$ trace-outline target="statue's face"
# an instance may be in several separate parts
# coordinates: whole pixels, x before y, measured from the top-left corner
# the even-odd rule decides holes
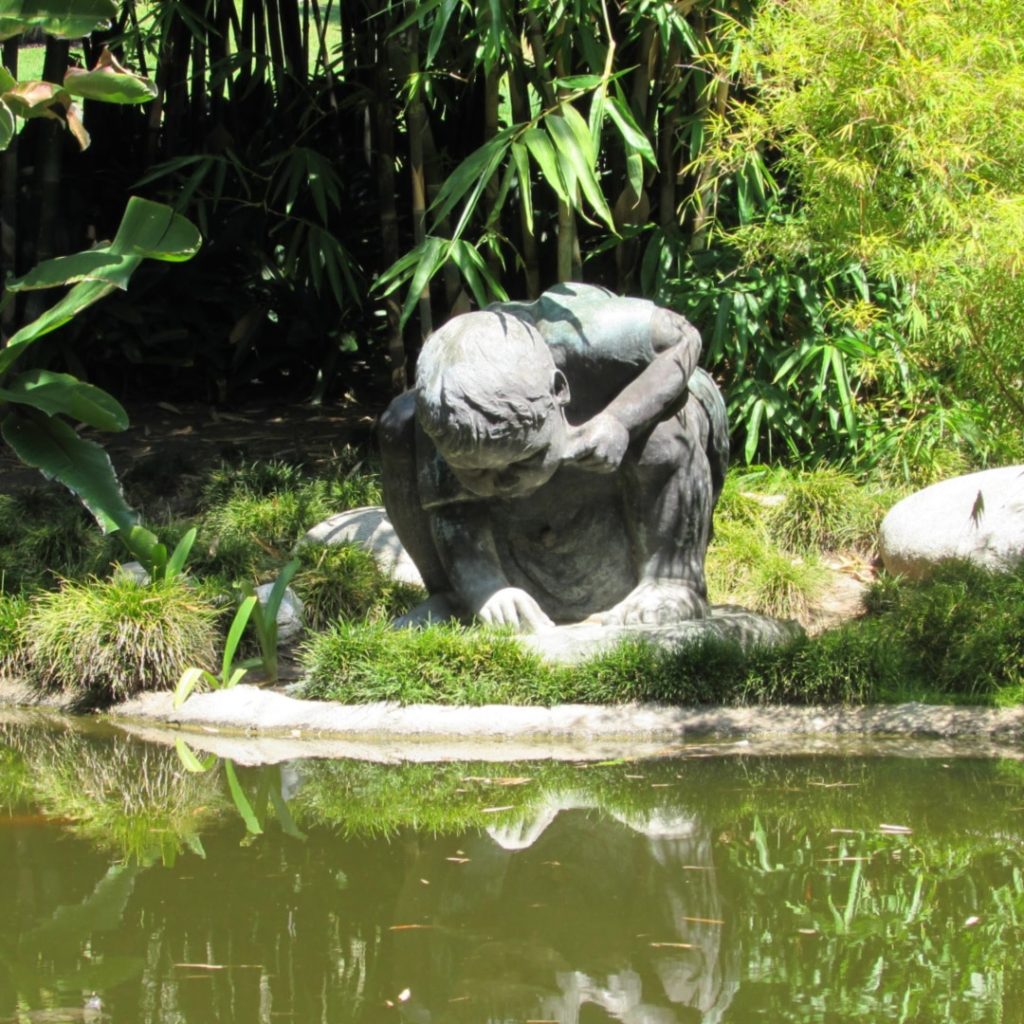
[[[562,463],[567,440],[567,427],[560,405],[555,405],[542,425],[521,441],[521,445],[511,449],[507,442],[495,443],[482,442],[476,451],[445,459],[462,485],[473,494],[486,498],[516,498],[528,496],[548,482]]]

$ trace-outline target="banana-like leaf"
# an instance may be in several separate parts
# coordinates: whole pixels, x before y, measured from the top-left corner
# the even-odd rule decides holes
[[[191,258],[201,246],[201,237],[195,226],[168,206],[138,197],[131,197],[113,242],[76,254],[45,261],[22,277],[8,282],[6,290],[14,292],[70,284],[75,285],[62,299],[38,318],[15,333],[0,354],[0,374],[8,369],[26,345],[63,325],[84,309],[117,288],[125,289],[130,277],[143,258],[177,262]]]
[[[59,104],[66,109],[71,103],[71,97],[61,86],[45,81],[18,82],[3,91],[3,99],[16,116],[28,119],[37,117],[60,118],[51,108]]]
[[[4,100],[0,97],[0,151],[5,150],[9,145],[15,133],[16,124],[14,115],[11,109]]]
[[[127,104],[147,102],[156,97],[158,90],[153,83],[121,66],[105,46],[93,69],[71,68],[66,72],[63,84],[65,89],[70,95],[112,103]]]
[[[50,416],[62,415],[105,431],[121,431],[128,427],[128,418],[124,409],[113,397],[99,388],[81,381],[71,375],[44,370],[33,370],[17,376],[6,388],[0,388],[0,400],[34,407]]]
[[[57,418],[11,411],[4,419],[0,428],[4,439],[23,463],[41,470],[46,476],[57,480],[75,493],[91,512],[105,533],[120,529],[128,531],[135,522],[135,514],[126,503],[109,457],[100,446],[79,436],[68,424]]]
[[[40,28],[49,35],[64,39],[79,39],[116,18],[118,7],[116,0],[3,0],[3,15],[0,19],[0,41],[17,35],[31,28]]]

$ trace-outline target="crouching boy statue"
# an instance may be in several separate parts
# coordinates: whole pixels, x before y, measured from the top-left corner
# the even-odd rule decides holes
[[[713,380],[696,366],[701,346],[699,334],[685,319],[646,300],[617,297],[595,286],[567,284],[554,287],[533,303],[506,303],[457,316],[427,338],[419,359],[415,388],[394,400],[380,420],[384,499],[388,515],[431,595],[421,616],[473,618],[526,631],[588,619],[614,624],[664,624],[708,615],[704,560],[728,458],[725,406]]]

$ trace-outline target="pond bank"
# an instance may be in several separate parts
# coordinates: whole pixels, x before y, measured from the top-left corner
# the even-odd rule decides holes
[[[812,752],[832,751],[870,739],[898,754],[918,740],[934,754],[1024,756],[1024,707],[1002,708],[912,704],[864,706],[822,706],[674,707],[645,704],[463,707],[385,703],[354,705],[296,699],[277,691],[242,684],[236,688],[192,695],[180,708],[173,708],[171,693],[146,693],[111,709],[105,715],[117,726],[167,744],[180,737],[204,750],[247,763],[271,762],[300,757],[355,757],[373,760],[418,760],[550,758],[591,760],[604,758],[651,756],[677,746],[710,743],[716,750]],[[28,691],[9,682],[0,688],[0,701],[9,704],[32,704]]]

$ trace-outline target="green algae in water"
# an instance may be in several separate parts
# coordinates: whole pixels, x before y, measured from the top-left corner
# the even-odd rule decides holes
[[[551,763],[400,765],[315,761],[252,769],[215,762],[204,773],[188,772],[174,750],[99,730],[5,726],[0,731],[0,773],[11,777],[0,812],[0,874],[5,890],[4,928],[0,932],[0,1020],[223,1021],[587,1021],[668,1022],[1023,1021],[1024,974],[1019,955],[1024,927],[1024,773],[1017,762],[973,759],[697,756],[614,764]],[[258,827],[239,813],[235,784]]]

